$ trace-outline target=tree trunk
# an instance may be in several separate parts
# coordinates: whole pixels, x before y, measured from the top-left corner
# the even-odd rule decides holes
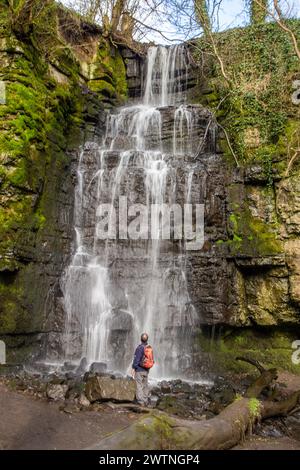
[[[133,38],[133,34],[134,30],[135,22],[134,18],[131,16],[129,12],[124,12],[122,16],[121,27],[121,33],[127,41],[128,40],[132,40]]]
[[[206,0],[194,0],[194,4],[195,12],[197,20],[203,29],[205,37],[206,36],[208,36],[212,29],[211,27],[211,23],[207,8]]]
[[[251,0],[251,24],[255,25],[258,24],[264,23],[266,20],[268,4],[268,0]]]
[[[125,0],[116,0],[114,5],[112,9],[111,29],[113,33],[120,29],[120,23],[122,15],[124,11],[125,5]]]

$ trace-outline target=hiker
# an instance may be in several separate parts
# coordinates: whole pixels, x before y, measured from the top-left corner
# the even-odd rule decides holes
[[[149,403],[148,376],[150,368],[154,365],[153,352],[152,347],[148,343],[148,334],[144,332],[141,336],[141,344],[136,348],[133,361],[132,368],[132,376],[136,382],[136,399],[137,403],[143,406],[147,406]]]

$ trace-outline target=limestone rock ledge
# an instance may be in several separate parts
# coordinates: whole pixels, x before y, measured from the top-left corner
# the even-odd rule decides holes
[[[76,169],[82,143],[101,138],[106,120],[106,109],[123,102],[127,95],[125,62],[119,50],[103,37],[99,28],[84,21],[55,2],[49,1],[40,9],[38,17],[28,15],[27,9],[15,11],[7,2],[1,6],[0,21],[0,80],[5,84],[6,102],[0,105],[0,337],[6,341],[9,362],[21,362],[40,347],[44,349],[43,338],[49,336],[55,344],[57,331],[64,321],[57,305],[61,296],[59,281],[63,268],[69,259],[73,237],[72,229],[73,224],[74,190],[76,179]]]

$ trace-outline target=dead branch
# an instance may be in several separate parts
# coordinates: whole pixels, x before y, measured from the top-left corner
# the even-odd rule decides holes
[[[250,364],[254,366],[258,369],[261,374],[267,370],[259,363],[259,361],[249,358],[247,358],[243,356],[239,356],[235,358],[237,359],[236,360],[245,362]]]

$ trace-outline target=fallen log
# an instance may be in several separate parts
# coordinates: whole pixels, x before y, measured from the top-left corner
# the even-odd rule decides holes
[[[297,405],[300,401],[300,390],[290,395],[287,399],[280,401],[275,402],[273,401],[265,401],[261,402],[261,415],[263,419],[275,416],[283,416],[289,414]]]
[[[259,363],[254,364],[246,358],[241,358],[257,367],[261,374],[248,389],[243,397],[239,396],[217,416],[211,419],[202,421],[194,421],[179,419],[162,412],[152,411],[147,415],[138,420],[133,424],[118,432],[110,435],[100,441],[93,449],[118,450],[128,449],[133,450],[169,450],[173,449],[188,450],[219,450],[230,449],[244,439],[247,432],[251,430],[257,421],[274,416],[286,415],[296,407],[300,400],[300,391],[295,392],[286,399],[278,402],[259,399],[260,394],[276,380],[277,376],[276,369],[265,370]]]

